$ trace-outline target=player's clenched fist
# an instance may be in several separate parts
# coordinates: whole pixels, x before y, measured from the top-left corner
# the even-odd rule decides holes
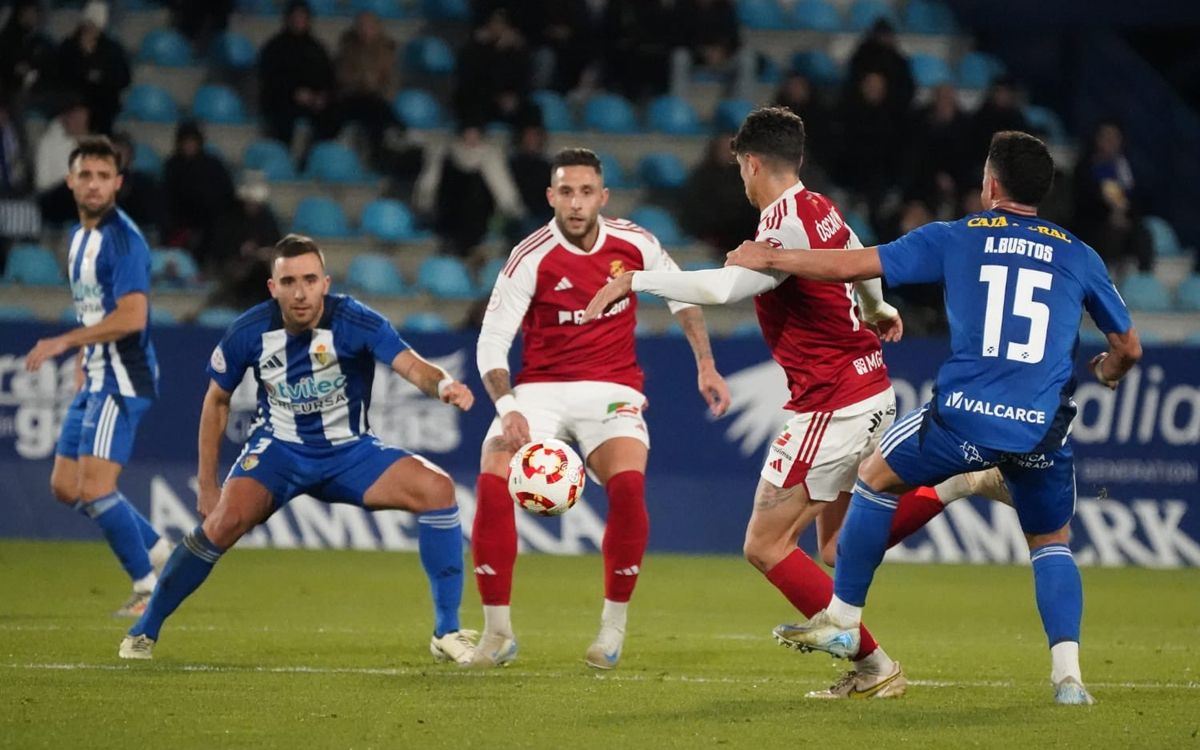
[[[455,381],[442,388],[439,396],[441,401],[456,407],[463,411],[469,410],[474,402],[474,396],[468,386],[463,383]]]

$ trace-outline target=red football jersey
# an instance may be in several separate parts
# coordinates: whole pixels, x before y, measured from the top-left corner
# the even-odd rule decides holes
[[[877,335],[861,321],[852,284],[804,280],[790,275],[780,286],[755,298],[757,317],[773,357],[785,370],[791,395],[787,408],[799,412],[833,411],[883,392],[890,384]],[[831,200],[820,194],[810,192],[799,182],[762,211],[756,239],[783,248],[857,248],[862,246]]]
[[[600,217],[598,238],[591,252],[585,252],[565,239],[554,220],[516,245],[496,282],[485,316],[480,342],[511,341],[519,326],[523,336],[522,364],[515,383],[581,381],[605,381],[629,386],[641,391],[644,378],[635,353],[636,294],[618,302],[601,319],[582,325],[582,314],[596,292],[613,277],[630,270],[679,270],[654,236],[628,221]],[[675,310],[686,306],[672,303]]]

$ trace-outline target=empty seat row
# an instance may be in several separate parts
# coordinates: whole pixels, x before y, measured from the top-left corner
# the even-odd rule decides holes
[[[840,32],[864,32],[880,19],[888,20],[895,28],[909,33],[926,34],[956,34],[958,30],[953,14],[945,4],[931,0],[909,0],[902,13],[898,13],[891,3],[881,0],[857,0],[851,4],[844,16],[835,4],[826,0],[800,0],[790,3],[773,0],[738,0],[737,9],[740,22],[749,29],[764,30],[800,29],[833,33]]]

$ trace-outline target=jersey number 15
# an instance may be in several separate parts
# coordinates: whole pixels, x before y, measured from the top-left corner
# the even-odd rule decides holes
[[[1047,305],[1032,298],[1036,289],[1050,290],[1054,277],[1049,273],[1021,267],[1016,273],[1016,284],[1011,315],[1028,319],[1030,323],[1028,340],[1022,343],[1009,340],[1004,355],[1007,359],[1028,364],[1040,363],[1044,357],[1050,310]],[[982,357],[1000,357],[1002,331],[1006,317],[1004,309],[1009,271],[1008,267],[1000,265],[983,265],[980,269],[980,281],[987,285],[987,296],[982,345]]]

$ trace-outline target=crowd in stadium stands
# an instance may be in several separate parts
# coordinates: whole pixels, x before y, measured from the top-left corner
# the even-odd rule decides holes
[[[257,50],[257,118],[262,132],[303,165],[314,143],[335,139],[350,125],[350,141],[373,172],[389,178],[385,192],[409,201],[438,238],[442,252],[482,263],[495,227],[511,242],[551,217],[544,196],[548,168],[546,119],[539,95],[554,91],[573,106],[599,93],[617,93],[639,107],[665,94],[686,96],[696,80],[723,83],[725,98],[751,100],[765,60],[745,41],[734,0],[476,0],[459,36],[453,84],[443,87],[453,119],[453,138],[427,148],[410,139],[393,103],[412,81],[401,79],[401,49],[378,16],[361,11],[347,24],[333,53],[313,31],[312,9],[302,0],[281,3],[281,27]],[[979,158],[995,130],[1029,129],[1016,81],[995,76],[976,111],[964,111],[954,85],[941,82],[918,101],[913,69],[900,47],[893,22],[881,17],[863,34],[838,83],[803,69],[783,71],[772,103],[792,109],[806,121],[809,143],[805,180],[814,189],[835,192],[844,208],[866,217],[857,226],[865,242],[892,237],[927,222],[978,210]],[[136,151],[128,132],[113,132],[131,76],[129,55],[110,33],[108,3],[89,0],[72,32],[58,43],[46,33],[44,12],[38,0],[16,0],[0,34],[0,199],[35,200],[46,225],[71,222],[75,206],[63,180],[65,160],[77,138],[89,132],[111,134],[129,159]],[[218,148],[207,148],[200,124],[182,119],[177,125],[174,149],[159,170],[130,170],[119,201],[162,244],[186,249],[216,284],[215,299],[238,305],[262,292],[257,286],[265,271],[257,248],[279,237],[279,224],[268,203],[269,185],[259,173],[236,180]],[[1117,123],[1104,123],[1083,146],[1072,177],[1064,171],[1047,206],[1049,217],[1072,227],[1110,262],[1149,271],[1155,261],[1134,174],[1122,151],[1122,133]],[[738,118],[718,123],[703,157],[673,189],[645,194],[675,213],[684,232],[712,248],[714,260],[753,232],[757,217],[745,201],[727,141]],[[169,0],[173,23],[199,54],[229,25],[233,0]],[[32,112],[48,118],[38,142],[26,141],[25,119]],[[908,291],[910,299],[940,308],[936,289]],[[499,122],[511,134],[507,147],[488,135]]]

